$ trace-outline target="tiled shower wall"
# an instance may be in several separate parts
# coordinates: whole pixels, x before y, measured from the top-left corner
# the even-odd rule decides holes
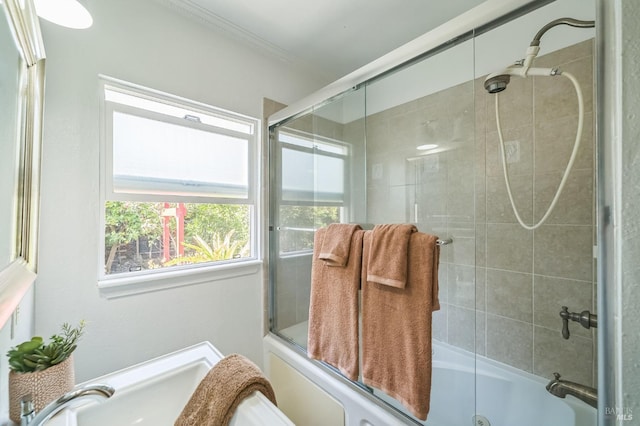
[[[584,130],[578,157],[556,208],[545,224],[535,231],[526,231],[517,223],[508,200],[502,172],[494,112],[494,95],[487,94],[480,78],[342,125],[312,114],[288,123],[287,127],[352,143],[356,154],[366,139],[366,190],[362,189],[356,178],[351,184],[352,195],[366,191],[366,206],[356,207],[358,216],[347,221],[375,223],[415,222],[420,230],[455,240],[441,250],[440,279],[441,310],[433,314],[434,338],[549,379],[556,370],[569,380],[596,386],[595,331],[582,328],[578,323],[570,323],[571,339],[562,339],[559,312],[564,304],[572,311],[596,310],[593,248],[595,241],[593,94],[593,41],[586,41],[536,59],[535,66],[558,67],[575,75],[580,80],[585,101]],[[573,146],[577,122],[577,105],[573,86],[563,77],[512,79],[507,90],[500,95],[501,122],[509,154],[508,168],[515,200],[524,221],[529,224],[543,215],[557,187]],[[275,298],[277,326],[280,330],[308,319],[310,255],[278,258]],[[427,143],[441,144],[433,155],[420,155],[415,146]]]
[[[494,96],[483,91],[483,78],[448,89],[367,117],[367,218],[372,223],[413,222],[423,231],[455,239],[453,244],[442,248],[440,271],[441,310],[434,314],[434,338],[549,379],[556,370],[567,379],[594,386],[596,378],[595,331],[582,328],[578,323],[570,323],[571,336],[568,341],[561,337],[560,309],[564,304],[572,311],[595,310],[594,254],[595,235],[593,97],[593,41],[586,41],[538,58],[534,66],[556,67],[574,74],[581,84],[585,102],[584,130],[578,157],[556,208],[544,225],[534,231],[525,230],[517,223],[508,199],[503,176],[496,128]],[[554,194],[572,149],[577,123],[577,103],[573,85],[564,77],[512,79],[507,90],[500,95],[501,122],[509,156],[508,168],[515,200],[524,221],[529,224],[543,215]],[[424,143],[440,143],[441,153],[419,156],[415,146]]]

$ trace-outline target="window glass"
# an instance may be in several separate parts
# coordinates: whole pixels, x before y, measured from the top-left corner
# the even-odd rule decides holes
[[[189,194],[220,197],[248,198],[248,140],[204,130],[196,129],[122,113],[114,112],[113,119],[113,187],[115,192],[144,192],[182,195]]]
[[[303,206],[281,205],[279,213],[281,226],[280,229],[280,250],[281,254],[287,254],[304,251],[309,251],[313,249],[314,231],[319,228],[326,226],[332,223],[339,223],[341,218],[341,207],[333,206]]]
[[[280,159],[279,166],[280,180],[279,233],[279,250],[282,255],[288,255],[307,252],[313,249],[314,230],[330,224],[341,222],[344,214],[346,180],[349,149],[346,143],[328,138],[324,138],[291,129],[277,133],[280,146]]]
[[[105,271],[106,275],[159,269],[176,266],[182,266],[246,258],[251,257],[250,233],[251,227],[251,207],[246,205],[179,203],[161,203],[106,201],[105,206]]]
[[[344,203],[345,179],[345,164],[348,153],[346,145],[336,141],[320,140],[293,134],[282,132],[278,136],[281,144],[281,197],[284,202],[308,202],[339,204]]]
[[[236,262],[256,258],[254,230],[256,221],[253,195],[257,177],[253,166],[258,120],[121,82],[103,81],[103,176],[104,270],[102,276],[132,276],[172,269],[183,269],[220,262]]]
[[[311,152],[298,151],[290,149],[282,149],[282,198],[289,201],[296,200],[303,201],[342,202],[344,193],[344,159],[325,156]]]

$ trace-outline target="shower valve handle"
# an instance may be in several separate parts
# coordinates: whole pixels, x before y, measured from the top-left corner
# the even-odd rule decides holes
[[[580,313],[574,312],[569,312],[567,306],[562,306],[562,309],[559,314],[562,319],[563,323],[562,331],[562,335],[564,339],[569,339],[570,335],[568,323],[569,323],[569,320],[579,322],[584,328],[588,329],[592,327],[597,327],[597,315],[592,314],[586,310]]]

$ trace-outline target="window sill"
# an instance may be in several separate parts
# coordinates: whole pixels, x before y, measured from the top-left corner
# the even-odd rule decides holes
[[[168,289],[239,277],[257,273],[262,265],[262,260],[249,260],[241,262],[187,269],[118,278],[106,278],[99,280],[97,286],[102,297],[112,299]]]

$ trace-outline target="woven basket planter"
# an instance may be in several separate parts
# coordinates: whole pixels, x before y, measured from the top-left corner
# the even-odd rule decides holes
[[[75,382],[75,377],[73,359],[72,355],[63,362],[45,370],[31,373],[17,373],[10,370],[9,379],[10,417],[13,422],[20,423],[20,401],[23,396],[31,394],[33,400],[36,413],[42,410],[46,405],[55,400],[67,392],[73,389]]]

